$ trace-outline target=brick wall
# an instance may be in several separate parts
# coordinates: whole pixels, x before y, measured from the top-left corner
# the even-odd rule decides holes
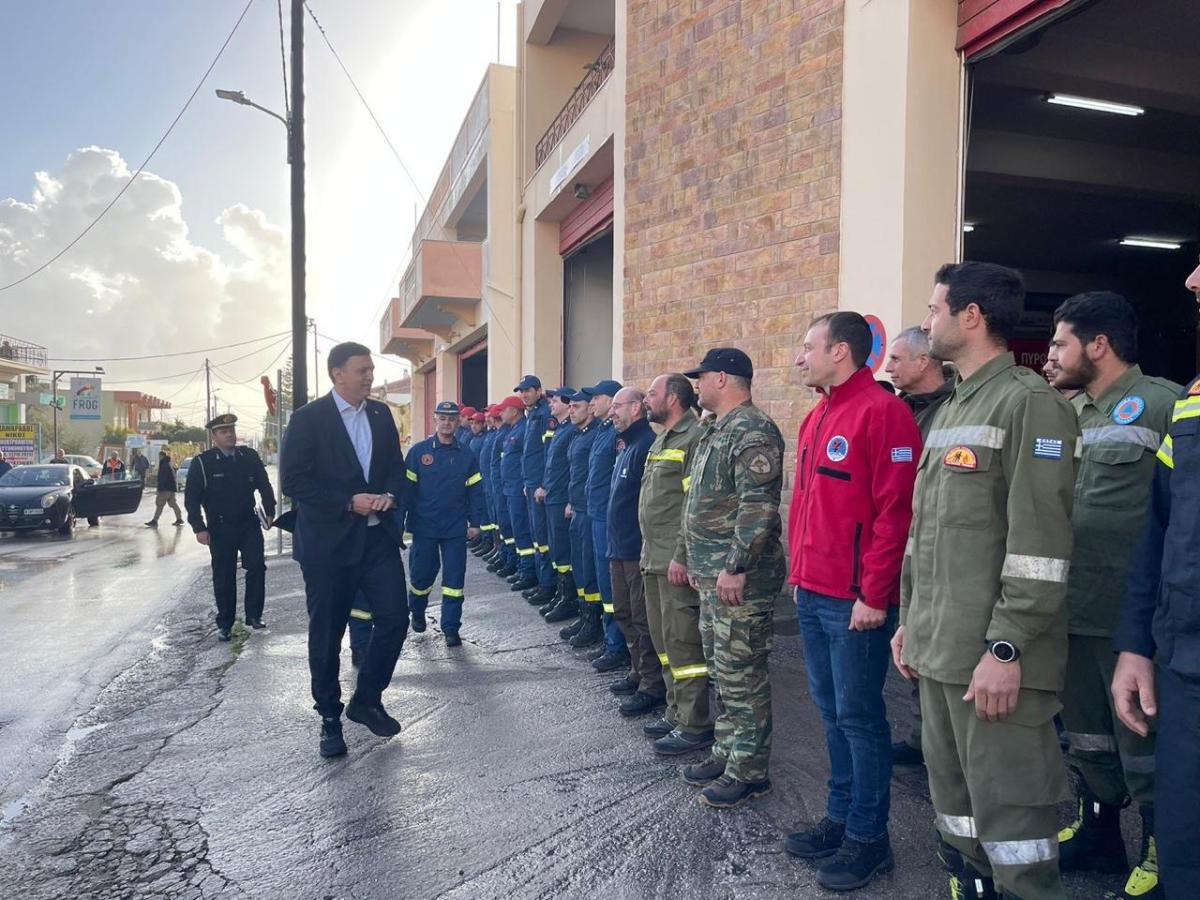
[[[842,0],[631,0],[628,13],[625,263],[624,298],[624,379],[644,387],[654,375],[694,364],[708,347],[731,343],[747,351],[755,363],[754,399],[775,418],[788,440],[789,461],[786,487],[790,488],[798,423],[812,402],[793,365],[796,350],[814,313],[836,309],[839,232]]]

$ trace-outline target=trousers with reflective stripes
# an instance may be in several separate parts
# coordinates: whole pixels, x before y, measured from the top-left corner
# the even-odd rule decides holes
[[[946,843],[958,851],[979,873],[994,877],[997,889],[1027,900],[1066,900],[1058,868],[1057,804],[1069,796],[1065,769],[1053,719],[1060,706],[1055,693],[1021,689],[1015,714],[994,723],[977,718],[974,702],[963,702],[966,687],[921,678],[922,742],[938,829]]]
[[[555,572],[551,562],[549,542],[547,512],[545,504],[536,501],[534,492],[531,488],[527,500],[531,525],[531,530],[535,552],[534,558],[536,574],[540,585],[544,587],[553,587],[555,583]]]
[[[601,599],[595,573],[594,552],[592,544],[592,530],[589,516],[576,510],[570,520],[570,538],[573,573],[578,599],[582,602],[592,602],[599,604]]]
[[[465,536],[445,539],[414,536],[409,553],[409,605],[414,617],[425,613],[435,580],[441,570],[442,590],[441,625],[443,632],[457,632],[461,624],[467,553]]]
[[[699,627],[700,611],[700,596],[688,586],[681,587],[670,584],[666,575],[644,572],[645,600],[651,638],[660,663],[667,694],[666,718],[680,730],[694,734],[712,729],[709,699],[709,679]]]
[[[1089,789],[1102,804],[1122,806],[1129,797],[1139,804],[1153,804],[1155,757],[1154,733],[1143,739],[1120,723],[1116,715],[1109,687],[1115,671],[1116,656],[1111,638],[1071,634],[1069,638],[1065,684],[1061,699],[1063,705],[1062,718],[1070,737],[1069,765],[1077,770]]]
[[[501,492],[496,492],[495,497],[495,502],[498,539],[501,545],[505,563],[511,562],[515,563],[517,559],[513,534],[511,519],[508,506],[508,498]]]
[[[627,644],[614,616],[612,584],[608,553],[607,521],[593,518],[591,522],[596,579],[602,599],[603,613],[604,639],[606,650],[613,653],[628,652]]]
[[[517,557],[519,574],[523,576],[536,577],[535,551],[531,528],[529,506],[524,496],[508,492],[506,498],[509,514],[512,524],[512,536],[515,542],[515,550]]]
[[[565,516],[565,504],[551,504],[547,503],[545,507],[546,511],[549,546],[549,555],[552,568],[558,575],[570,575],[573,569],[570,534],[570,521]]]

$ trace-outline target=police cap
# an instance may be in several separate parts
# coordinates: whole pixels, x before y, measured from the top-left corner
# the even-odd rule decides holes
[[[461,411],[459,405],[453,401],[445,400],[437,404],[434,411],[435,415],[459,416]]]
[[[683,373],[688,378],[696,378],[701,374],[707,372],[722,372],[728,375],[739,376],[748,379],[752,379],[753,373],[752,363],[748,355],[740,349],[733,347],[718,347],[708,351],[699,366]]]
[[[206,429],[211,431],[220,428],[235,426],[238,420],[237,415],[230,413],[225,413],[215,417],[206,424]]]

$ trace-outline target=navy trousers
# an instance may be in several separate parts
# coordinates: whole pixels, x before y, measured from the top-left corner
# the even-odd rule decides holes
[[[1167,900],[1175,900],[1193,896],[1200,879],[1200,852],[1196,839],[1200,831],[1200,680],[1182,676],[1163,666],[1157,666],[1158,710],[1158,727],[1156,744],[1155,825],[1160,876]]]
[[[587,602],[600,604],[601,598],[596,578],[591,523],[586,513],[575,511],[570,521],[570,536],[573,574],[575,581],[578,599]]]
[[[518,560],[518,573],[523,577],[536,577],[535,553],[528,505],[524,496],[508,493],[506,498],[510,515]]]
[[[545,504],[537,502],[532,491],[527,496],[535,554],[535,570],[540,585],[546,587],[553,587],[555,583],[555,575],[551,561],[548,530],[547,512]]]
[[[603,619],[606,650],[613,653],[627,652],[627,644],[613,614],[613,600],[611,576],[608,554],[607,525],[606,521],[590,520],[593,536],[594,565],[603,607]]]
[[[409,556],[409,603],[413,616],[425,615],[432,587],[440,569],[442,578],[441,625],[443,632],[456,633],[461,625],[467,552],[465,537],[445,538],[413,536]]]
[[[570,521],[565,516],[565,504],[545,504],[551,566],[554,572],[559,575],[572,574],[573,562],[570,533]]]

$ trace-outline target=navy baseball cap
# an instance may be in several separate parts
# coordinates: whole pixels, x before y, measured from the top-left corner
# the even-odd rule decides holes
[[[564,385],[552,390],[547,391],[547,396],[557,397],[565,402],[569,402],[575,393],[575,389]]]
[[[748,355],[741,350],[733,347],[718,347],[708,351],[699,366],[683,373],[687,377],[693,379],[706,372],[720,372],[749,379],[753,378],[753,365]]]
[[[609,379],[599,381],[595,386],[582,388],[576,396],[585,395],[589,399],[598,395],[605,395],[612,397],[622,389],[622,385],[617,381]]]
[[[535,388],[539,390],[542,386],[540,379],[535,375],[527,374],[513,390],[517,391]]]
[[[436,406],[434,412],[441,415],[460,415],[461,410],[458,404],[453,401],[441,401]]]

